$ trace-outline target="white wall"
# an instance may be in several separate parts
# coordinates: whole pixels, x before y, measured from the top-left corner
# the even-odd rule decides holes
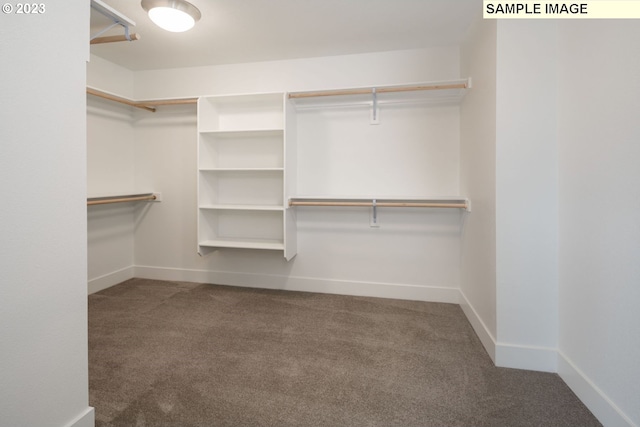
[[[134,166],[133,161],[134,145],[133,113],[130,107],[110,101],[87,95],[87,191],[90,197],[121,193],[125,194],[134,190]]]
[[[223,94],[291,91],[378,85],[454,79],[458,77],[459,69],[459,53],[457,48],[445,47],[426,49],[304,59],[188,68],[182,69],[139,71],[135,73],[135,99],[183,97]]]
[[[95,197],[122,194],[130,194],[135,192],[134,154],[135,150],[133,111],[130,107],[87,94],[87,193],[89,197]],[[89,293],[95,292],[133,277],[134,253],[134,204],[92,206],[87,208],[88,232],[88,267]],[[92,55],[90,61],[87,65],[88,85],[126,97],[131,97],[133,90],[133,72]]]
[[[0,426],[93,426],[93,408],[88,407],[86,249],[86,191],[85,62],[88,58],[89,3],[81,0],[45,4],[45,13],[36,15],[0,14],[0,48],[3,62],[0,83],[2,125],[0,131],[0,189],[3,199],[0,208],[0,283]]]
[[[363,195],[406,197],[417,197],[428,195],[435,197],[456,196],[459,192],[459,105],[422,105],[382,104],[378,110],[379,125],[369,124],[371,110],[369,106],[327,109],[302,109],[297,112],[298,140],[297,190],[300,195],[329,195],[345,197]]]
[[[94,293],[134,277],[134,204],[94,205],[87,208],[88,256],[88,293]]]
[[[90,59],[87,65],[87,86],[110,93],[116,94],[122,97],[131,99],[135,98],[134,89],[134,73],[130,70],[94,55],[90,55]]]
[[[484,314],[472,291],[480,291],[490,305],[492,286],[480,287],[468,272],[491,278],[474,263],[490,256],[472,248],[485,243],[491,252],[491,217],[483,225],[488,235],[472,236],[474,221],[481,218],[477,203],[481,200],[472,169],[490,163],[491,145],[486,143],[476,154],[470,141],[490,141],[492,102],[489,93],[474,111],[475,100],[486,87],[481,82],[482,71],[491,73],[491,50],[482,47],[482,35],[471,34],[469,49],[462,49],[462,73],[472,75],[475,83],[462,108],[461,158],[462,188],[474,202],[473,214],[464,222],[461,290],[475,311],[469,319],[480,318],[485,326],[476,329],[489,351],[495,344],[497,365],[556,371],[605,426],[640,426],[638,399],[640,395],[640,340],[636,339],[640,324],[637,306],[640,299],[640,243],[640,228],[637,220],[640,152],[638,143],[640,128],[637,123],[640,65],[635,44],[640,28],[632,21],[549,22],[501,21],[497,23],[497,54],[496,180],[497,245],[496,334],[491,338],[491,308]],[[479,173],[480,183],[491,179],[491,166]],[[473,65],[485,61],[481,69],[474,70]],[[491,24],[481,24],[488,32]]]
[[[606,426],[640,425],[640,338],[640,312],[637,307],[640,302],[640,201],[638,189],[640,185],[640,97],[640,51],[636,43],[640,38],[640,27],[636,21],[566,21],[559,28],[558,136],[559,152],[559,275],[560,281],[559,304],[559,373]]]
[[[462,221],[459,211],[421,212],[380,211],[382,226],[378,229],[369,228],[369,210],[298,210],[298,257],[287,263],[280,252],[225,250],[200,258],[196,251],[196,124],[194,107],[164,107],[154,114],[141,111],[135,113],[135,186],[163,192],[163,202],[136,211],[135,240],[136,275],[254,286],[413,298],[457,302],[459,279],[459,238]],[[376,127],[368,124],[368,111],[346,110],[326,114],[310,111],[299,114],[300,157],[313,154],[315,143],[336,144],[336,134],[359,135],[359,142],[342,136],[361,156],[351,157],[352,171],[360,169],[371,178],[364,187],[344,173],[339,173],[345,192],[349,185],[357,185],[352,190],[392,196],[422,195],[427,196],[457,195],[459,187],[459,107],[436,107],[385,108],[381,112],[381,124]],[[207,94],[261,92],[388,84],[459,78],[458,50],[454,47],[433,49],[176,70],[136,72],[135,77],[136,98],[180,97]],[[307,158],[299,168],[300,192],[324,189],[326,195],[337,188],[309,170]],[[377,162],[387,159],[388,169],[380,172],[378,164],[366,163],[373,158]],[[321,128],[328,140],[317,141]],[[328,165],[322,162],[313,164],[320,170]],[[362,113],[365,120],[352,119]]]
[[[188,261],[197,257],[196,220],[196,179],[197,173],[196,150],[197,135],[196,124],[196,105],[172,107],[160,107],[156,113],[141,111],[135,112],[135,181],[137,189],[147,191],[160,191],[164,200],[158,204],[137,204],[135,216],[135,264],[177,269],[183,268]]]
[[[460,160],[461,186],[461,193],[472,200],[472,213],[464,217],[464,227],[462,235],[461,272],[461,305],[466,314],[491,357],[495,359],[495,350],[497,329],[496,310],[496,208],[495,170],[496,142],[496,21],[478,18],[467,37],[467,42],[463,47],[461,53],[461,73],[472,77],[473,86],[465,98],[461,110],[461,156]]]
[[[556,23],[552,21],[526,21],[502,20],[497,23],[496,100],[496,302],[497,332],[496,365],[501,366],[550,371],[556,371],[557,321],[558,312],[557,243],[558,224],[557,215],[557,189],[556,106]]]

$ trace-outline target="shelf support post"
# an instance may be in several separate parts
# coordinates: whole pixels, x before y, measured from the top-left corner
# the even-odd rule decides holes
[[[370,227],[375,228],[379,227],[379,224],[377,220],[377,200],[373,198],[372,203],[372,214],[370,223]]]

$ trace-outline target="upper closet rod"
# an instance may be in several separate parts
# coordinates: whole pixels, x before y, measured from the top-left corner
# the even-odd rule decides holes
[[[146,101],[134,101],[97,90],[88,87],[86,90],[88,94],[110,100],[138,108],[153,112],[157,111],[156,110],[155,106],[169,105],[192,104],[197,103],[197,98],[171,99]]]
[[[139,35],[135,33],[131,33],[128,38],[127,35],[119,35],[100,37],[91,40],[90,43],[91,45],[124,41],[135,41],[140,39]]]
[[[462,82],[458,83],[449,83],[427,84],[408,86],[387,87],[373,88],[346,89],[342,90],[310,91],[312,92],[293,92],[288,95],[290,99],[328,96],[351,95],[362,95],[371,94],[374,89],[377,94],[384,93],[416,91],[434,90],[457,89],[465,89],[469,87],[468,82]]]
[[[102,98],[138,108],[144,109],[148,111],[154,112],[157,110],[154,108],[139,104],[131,100],[96,90],[91,88],[86,89],[87,94],[88,94]]]
[[[410,207],[433,208],[454,208],[469,209],[469,205],[466,200],[458,201],[382,201],[374,199],[370,201],[356,200],[346,201],[348,200],[303,200],[289,199],[289,206],[298,206],[349,207]]]

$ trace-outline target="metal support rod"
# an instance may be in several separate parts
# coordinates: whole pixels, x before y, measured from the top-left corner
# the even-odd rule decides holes
[[[114,22],[114,23],[108,26],[102,30],[98,32],[90,37],[90,41],[92,41],[109,30],[115,27],[115,26],[122,25],[120,22]]]

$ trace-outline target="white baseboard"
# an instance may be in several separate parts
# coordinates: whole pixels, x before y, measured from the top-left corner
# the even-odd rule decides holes
[[[498,342],[496,346],[496,353],[495,362],[496,366],[501,367],[548,372],[557,372],[557,349],[536,346],[516,345]]]
[[[93,407],[88,407],[78,416],[72,421],[64,427],[95,427],[95,411]]]
[[[134,266],[130,266],[105,275],[94,278],[88,281],[88,294],[92,294],[120,283],[135,277],[134,274],[135,270]]]
[[[459,289],[443,287],[365,282],[316,278],[215,271],[181,269],[145,266],[135,266],[135,277],[162,280],[182,281],[270,289],[312,292],[334,294],[400,299],[459,304]]]
[[[471,324],[476,334],[479,338],[485,349],[494,363],[495,365],[496,355],[496,340],[478,314],[474,308],[470,303],[463,292],[460,290],[460,301],[459,303],[465,315]]]
[[[601,390],[565,355],[560,351],[558,351],[558,373],[563,380],[603,425],[609,427],[638,427],[638,424],[635,423]]]
[[[466,297],[465,293],[460,290],[460,305],[462,309],[484,347],[496,366],[503,367],[549,372],[557,372],[557,349],[531,346],[515,345],[498,342],[482,320],[473,306]]]

